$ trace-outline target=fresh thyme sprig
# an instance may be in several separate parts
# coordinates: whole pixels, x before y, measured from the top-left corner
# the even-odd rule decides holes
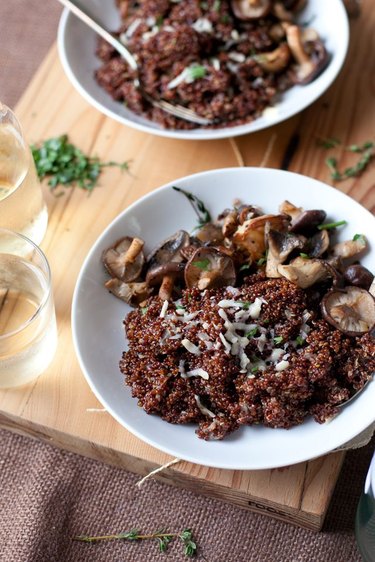
[[[342,171],[339,170],[337,160],[335,157],[330,157],[326,158],[326,163],[331,173],[331,178],[335,181],[342,181],[349,178],[360,176],[366,169],[374,157],[375,155],[374,149],[375,145],[374,141],[365,141],[362,145],[352,144],[344,149],[350,152],[361,155],[358,160],[353,166],[347,168]],[[319,138],[317,142],[319,146],[325,149],[331,149],[341,144],[339,140],[334,138],[323,139]]]
[[[70,142],[67,135],[61,135],[60,137],[52,138],[46,140],[39,145],[31,145],[31,149],[39,178],[50,177],[48,183],[53,191],[58,186],[77,186],[89,192],[93,190],[104,167],[112,166],[116,166],[123,170],[129,171],[129,162],[118,163],[113,161],[105,162],[101,162],[98,157],[93,157],[85,155],[82,151]]]
[[[176,186],[172,186],[174,190],[183,194],[189,201],[198,217],[198,228],[202,227],[206,224],[212,221],[211,214],[205,206],[202,200],[201,200],[196,196],[189,192],[183,189]]]
[[[116,534],[96,536],[89,536],[83,535],[74,537],[74,540],[89,543],[102,541],[115,540],[142,541],[140,540],[157,540],[159,552],[165,552],[168,548],[169,543],[174,539],[178,538],[182,541],[184,548],[184,554],[188,557],[192,557],[196,555],[197,549],[197,545],[193,537],[191,529],[185,529],[181,532],[177,532],[169,533],[164,530],[159,530],[152,533],[144,534],[135,529],[133,530]]]

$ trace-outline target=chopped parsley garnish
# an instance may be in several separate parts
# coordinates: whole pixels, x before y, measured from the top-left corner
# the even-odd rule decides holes
[[[374,156],[374,151],[375,143],[372,141],[367,141],[362,144],[363,145],[353,144],[349,146],[344,150],[360,155],[359,160],[352,166],[345,169],[341,172],[338,168],[337,159],[334,157],[330,157],[326,159],[326,163],[331,173],[331,178],[335,181],[341,181],[349,178],[359,176],[368,167]],[[336,146],[341,143],[336,139],[323,139],[319,141],[319,145],[326,149],[334,148]]]
[[[251,368],[251,373],[255,374],[256,373],[259,371],[259,367],[257,366],[255,366]]]
[[[362,234],[355,234],[353,237],[353,241],[361,240],[359,241],[364,242],[366,241],[366,240],[365,236]]]
[[[203,202],[196,196],[191,193],[180,188],[176,186],[173,186],[172,189],[183,194],[189,201],[198,217],[198,228],[199,228],[212,221],[211,214],[205,206]]]
[[[178,310],[185,310],[185,307],[181,305],[177,304],[176,303],[175,308]]]
[[[148,309],[148,307],[140,307],[141,314],[144,315],[145,315]]]
[[[217,12],[220,10],[221,4],[221,0],[215,0],[213,6],[213,10]]]
[[[278,344],[282,343],[283,339],[283,337],[281,336],[277,336],[273,338],[274,343],[278,345]]]
[[[346,220],[342,220],[340,221],[324,224],[320,224],[322,225],[317,226],[318,230],[326,230],[333,229],[337,227],[346,225],[347,223],[347,221]]]
[[[112,166],[116,166],[123,170],[129,170],[129,162],[118,163],[113,161],[105,162],[101,162],[99,158],[86,155],[78,148],[69,142],[67,134],[62,136],[48,139],[39,145],[31,145],[31,149],[39,178],[49,177],[48,185],[54,190],[58,185],[69,186],[77,186],[89,192],[91,192],[96,185],[101,172],[104,167]]]
[[[303,337],[301,336],[297,336],[296,340],[295,340],[297,345],[301,346],[303,345],[305,341]]]
[[[187,71],[190,79],[194,81],[195,80],[204,77],[206,73],[206,69],[204,66],[200,65],[191,65],[191,66],[187,68]]]
[[[258,331],[258,327],[256,327],[254,328],[245,334],[245,337],[250,338],[255,337],[255,335],[256,335]]]
[[[206,258],[202,260],[193,261],[192,264],[196,267],[202,270],[206,270],[208,269],[210,264],[210,260],[207,258]]]
[[[245,271],[250,269],[251,265],[249,264],[246,264],[242,265],[239,269],[239,271]]]
[[[265,264],[267,260],[267,256],[268,252],[266,251],[265,255],[258,259],[256,263],[259,266],[261,266]]]
[[[301,258],[306,259],[310,259],[310,256],[308,254],[300,252],[302,253],[299,254]]]

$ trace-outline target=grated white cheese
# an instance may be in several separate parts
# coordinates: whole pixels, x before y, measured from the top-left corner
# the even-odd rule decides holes
[[[225,353],[229,354],[231,351],[231,346],[227,340],[225,339],[224,335],[220,332],[219,336],[222,343],[225,349]]]
[[[247,304],[241,301],[237,301],[233,299],[224,299],[220,301],[219,300],[218,306],[221,308],[243,308]]]
[[[231,52],[229,53],[228,54],[228,58],[229,58],[234,61],[240,63],[244,62],[246,58],[244,54],[242,53],[235,52]]]
[[[138,18],[131,23],[125,33],[120,34],[120,41],[124,44],[126,45],[131,36],[132,36],[138,27],[142,22],[142,20]]]
[[[160,314],[160,318],[165,318],[166,313],[169,305],[168,300],[165,300],[163,303]]]
[[[266,302],[263,298],[259,298],[257,297],[254,302],[249,307],[249,312],[251,319],[255,319],[259,318],[261,311],[262,304],[266,304]]]
[[[289,361],[285,360],[283,360],[276,364],[275,369],[278,373],[279,372],[283,371],[288,368],[290,364]]]
[[[211,33],[213,30],[212,22],[206,18],[199,18],[193,23],[191,27],[197,32],[200,33]]]
[[[205,380],[209,380],[209,374],[205,370],[201,368],[198,368],[193,370],[182,373],[181,372],[181,377],[185,379],[192,377],[198,376]]]
[[[194,395],[197,405],[201,412],[205,415],[207,415],[212,418],[215,418],[216,416],[215,414],[203,405],[198,395]]]
[[[231,31],[231,38],[236,41],[240,38],[239,32],[235,29]]]
[[[280,348],[274,348],[268,358],[266,359],[274,363],[275,362],[276,362],[285,354],[285,350]]]
[[[200,355],[201,353],[200,349],[188,339],[184,338],[181,342],[182,345],[191,353],[195,355]]]

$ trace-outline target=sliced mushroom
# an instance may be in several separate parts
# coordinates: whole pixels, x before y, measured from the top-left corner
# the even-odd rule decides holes
[[[231,0],[231,4],[232,10],[234,14],[238,19],[245,20],[250,20],[262,18],[268,14],[271,8],[271,0]]]
[[[290,231],[296,233],[301,233],[307,235],[311,234],[315,231],[317,226],[323,223],[326,217],[326,212],[322,210],[305,210],[294,218],[291,224]]]
[[[344,278],[348,284],[368,290],[373,282],[374,276],[369,270],[360,264],[354,264],[347,267],[344,271]]]
[[[169,300],[172,295],[176,279],[183,276],[184,268],[184,264],[180,262],[171,262],[173,261],[162,264],[156,265],[152,268],[150,268],[146,275],[146,283],[150,286],[160,285],[158,296],[163,300]]]
[[[270,52],[266,52],[257,54],[253,56],[254,60],[259,64],[259,66],[268,72],[275,73],[280,71],[286,68],[289,62],[291,56],[289,47],[286,43],[282,43],[281,45],[274,50]]]
[[[174,265],[171,265],[170,271],[166,272],[163,278],[158,275],[155,275],[155,269],[158,273],[160,270],[160,266],[166,266],[170,264],[179,264],[184,260],[182,252],[183,249],[190,245],[190,238],[188,233],[182,230],[178,231],[172,236],[165,240],[151,252],[147,259],[147,263],[148,267],[146,276],[146,280],[152,278],[153,275],[160,280],[159,296],[164,300],[168,300],[172,294],[175,280],[177,276],[173,269]]]
[[[228,212],[224,218],[222,228],[222,232],[224,237],[229,237],[233,235],[237,228],[239,223],[238,222],[238,212],[234,209],[233,209],[228,211]]]
[[[272,14],[277,17],[280,21],[287,22],[292,22],[293,20],[293,13],[287,9],[283,3],[279,1],[278,2],[274,2],[272,9]]]
[[[332,251],[332,255],[343,258],[350,258],[358,255],[364,251],[367,247],[367,242],[366,237],[362,235],[357,238],[352,240],[348,240],[337,244],[333,246]]]
[[[296,82],[302,84],[306,84],[312,81],[326,65],[328,61],[328,54],[322,42],[319,40],[304,43],[300,27],[296,25],[288,25],[286,28],[286,38],[291,52],[297,64],[296,69]]]
[[[308,251],[309,256],[313,258],[317,258],[323,255],[328,249],[330,244],[330,240],[328,232],[325,228],[315,234],[309,241],[309,253]]]
[[[113,294],[117,297],[124,301],[128,304],[132,306],[137,306],[147,299],[151,295],[151,291],[146,282],[136,282],[126,283],[117,278],[112,278],[105,283],[105,287]]]
[[[188,288],[197,287],[201,290],[209,288],[216,288],[234,285],[236,278],[235,270],[232,258],[216,249],[217,248],[205,247],[197,250],[190,259],[185,268],[185,283]]]
[[[344,290],[334,290],[327,293],[323,298],[321,305],[322,315],[331,325],[350,336],[359,336],[372,330],[375,324],[375,299],[369,292],[361,288],[355,287],[348,287]]]
[[[287,229],[289,222],[286,216],[282,215],[264,215],[248,220],[238,227],[236,231],[233,235],[233,242],[239,249],[244,251],[250,256],[253,261],[260,259],[263,255],[266,249],[265,230],[266,225],[268,222],[270,228],[282,232]]]
[[[301,257],[296,258],[287,265],[278,265],[278,272],[284,277],[294,284],[302,288],[306,288],[311,286],[318,282],[322,281],[329,278],[329,273],[321,260],[315,259],[305,259]]]
[[[224,238],[221,227],[219,225],[212,223],[208,223],[201,227],[195,236],[201,243],[206,244],[218,244],[222,242]]]
[[[281,232],[270,229],[267,234],[268,250],[266,266],[266,277],[277,278],[281,277],[281,274],[278,270],[278,266],[284,263],[293,250],[299,249],[302,250],[305,246],[307,241],[304,236],[291,234],[286,232]]]
[[[285,214],[289,216],[293,219],[296,219],[298,215],[299,216],[301,215],[304,210],[302,207],[297,207],[293,204],[287,200],[285,200],[279,205],[279,210],[281,214]]]
[[[131,282],[138,278],[142,270],[144,262],[144,256],[143,251],[144,241],[139,238],[125,237],[117,241],[114,245],[103,252],[102,259],[104,266],[112,277],[115,277],[125,282]]]

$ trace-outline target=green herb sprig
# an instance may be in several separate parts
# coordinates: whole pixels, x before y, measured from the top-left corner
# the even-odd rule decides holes
[[[89,543],[102,541],[115,540],[141,541],[144,540],[153,540],[157,541],[159,550],[161,552],[166,552],[169,544],[173,539],[179,539],[182,541],[184,548],[184,554],[188,557],[192,557],[196,555],[197,549],[197,545],[193,537],[191,529],[185,529],[181,532],[176,533],[176,532],[169,533],[164,530],[160,530],[147,534],[143,534],[134,528],[133,530],[116,534],[97,536],[91,536],[83,535],[74,537],[74,540]]]
[[[59,186],[77,186],[91,193],[98,182],[98,179],[104,167],[115,166],[125,171],[129,171],[129,162],[118,163],[113,161],[105,162],[101,162],[99,158],[86,155],[77,147],[69,142],[68,135],[63,135],[58,137],[48,139],[39,145],[31,145],[31,149],[39,178],[49,177],[48,185],[54,190]]]
[[[206,224],[211,222],[212,220],[211,214],[205,206],[202,200],[197,197],[190,192],[176,186],[171,187],[176,191],[182,193],[188,200],[192,206],[198,218],[198,228],[202,228]]]
[[[367,141],[360,145],[353,144],[346,147],[345,150],[359,155],[358,161],[352,166],[340,171],[338,167],[337,159],[333,156],[326,158],[326,164],[330,171],[332,180],[337,181],[342,181],[349,178],[360,176],[368,167],[375,155],[374,149],[375,145],[374,141]],[[324,149],[329,149],[334,148],[340,144],[341,144],[339,140],[335,138],[329,138],[327,139],[317,138],[317,144]]]

